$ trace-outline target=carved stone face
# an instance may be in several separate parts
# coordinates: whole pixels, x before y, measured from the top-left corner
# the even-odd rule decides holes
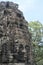
[[[27,55],[29,52],[30,51],[26,51],[31,49],[30,48],[27,44],[29,43],[29,37],[31,37],[27,34],[29,33],[28,30],[28,24],[24,17],[22,12],[18,9],[18,4],[10,2],[1,2],[0,5],[0,40],[1,40],[0,44],[1,48],[0,55],[0,62],[4,63],[2,62],[7,63],[5,62],[10,63],[19,63],[15,65],[19,65],[20,62],[20,64],[21,65],[21,63],[25,63],[25,59],[27,63]],[[23,64],[23,65],[24,65],[25,64]],[[30,63],[30,65],[31,65],[31,64]],[[27,53],[27,52],[28,52],[28,53]]]

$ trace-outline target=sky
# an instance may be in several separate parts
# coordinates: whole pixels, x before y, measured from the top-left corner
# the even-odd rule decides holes
[[[0,0],[1,1],[11,1],[16,3],[19,4],[19,8],[23,13],[25,18],[28,22],[33,21],[38,21],[42,23],[43,25],[43,0]]]

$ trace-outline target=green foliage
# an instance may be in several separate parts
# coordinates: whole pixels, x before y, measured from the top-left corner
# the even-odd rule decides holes
[[[31,23],[30,21],[28,25],[29,25],[28,29],[29,27],[29,30],[32,34],[32,39],[33,51],[33,57],[35,65],[43,65],[43,46],[39,46],[40,42],[42,42],[43,43],[42,39],[43,37],[43,25],[38,21],[31,21]]]

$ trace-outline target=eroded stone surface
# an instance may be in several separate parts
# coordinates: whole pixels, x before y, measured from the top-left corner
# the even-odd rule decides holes
[[[21,65],[21,63],[25,63],[22,65],[27,64],[25,65],[29,64],[27,65],[32,65],[32,51],[31,46],[32,48],[31,43],[31,34],[28,30],[28,24],[24,17],[22,12],[18,9],[18,4],[11,2],[0,2],[0,63],[7,63],[7,64],[12,65],[8,63],[12,63],[15,65],[20,65],[19,64],[20,62],[20,64]],[[15,64],[15,63],[16,63],[17,64]],[[2,65],[3,65],[4,64],[2,64]]]

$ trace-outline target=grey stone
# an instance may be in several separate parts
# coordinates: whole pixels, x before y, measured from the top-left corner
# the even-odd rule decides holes
[[[20,65],[23,63],[23,65],[25,64],[32,65],[33,62],[33,58],[32,57],[31,33],[29,32],[29,30],[28,30],[28,22],[25,20],[23,13],[18,9],[18,4],[12,2],[0,2],[0,61],[1,63],[6,63],[7,62],[9,65],[12,65],[10,64],[11,62],[12,64],[19,65],[20,62]],[[5,46],[4,46],[5,45]],[[26,46],[27,46],[27,47]],[[25,48],[26,47],[26,48]],[[16,64],[15,63],[16,63]],[[18,64],[17,64],[18,63]],[[2,65],[3,65],[3,64]]]

